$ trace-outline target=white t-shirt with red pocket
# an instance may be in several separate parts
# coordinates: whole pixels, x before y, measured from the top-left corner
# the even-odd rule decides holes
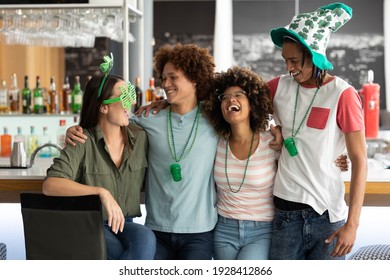
[[[307,116],[294,139],[299,154],[293,157],[283,147],[280,157],[274,185],[274,195],[283,199],[295,202],[309,204],[317,213],[322,214],[328,209],[331,222],[339,221],[346,218],[347,209],[344,197],[345,188],[340,169],[333,163],[340,154],[346,153],[345,133],[364,130],[364,124],[361,101],[357,91],[345,81],[337,77],[333,77],[320,87],[310,110],[308,111],[316,90],[316,86],[299,86],[299,91],[295,116],[294,134],[300,125],[306,113]],[[291,137],[298,84],[290,75],[283,75],[268,82],[270,87],[275,109],[274,115],[275,123],[281,125],[284,139]]]

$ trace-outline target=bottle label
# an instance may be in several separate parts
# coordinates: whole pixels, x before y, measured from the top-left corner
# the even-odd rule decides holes
[[[80,104],[81,106],[82,102],[82,95],[75,95],[74,99],[75,103],[76,104]]]
[[[7,92],[5,91],[3,92],[2,90],[0,93],[0,106],[7,106]]]
[[[35,97],[34,100],[34,104],[40,106],[44,105],[43,104],[43,98],[41,97]]]

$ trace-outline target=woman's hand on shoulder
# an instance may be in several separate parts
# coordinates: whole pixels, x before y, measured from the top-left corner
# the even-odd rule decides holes
[[[156,114],[161,110],[169,106],[169,104],[167,100],[165,99],[166,100],[161,100],[155,101],[147,105],[140,107],[135,113],[135,115],[139,117],[140,116],[143,114],[147,117],[148,116],[150,111],[153,109],[152,113],[155,114]]]
[[[66,143],[71,145],[74,146],[77,144],[75,142],[83,143],[84,145],[86,138],[87,140],[87,136],[83,134],[83,130],[81,126],[77,125],[76,125],[68,128],[66,132]]]

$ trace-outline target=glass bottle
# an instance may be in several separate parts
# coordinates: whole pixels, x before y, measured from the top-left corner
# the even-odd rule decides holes
[[[134,112],[135,112],[142,106],[142,102],[143,94],[141,87],[141,81],[140,77],[137,77],[135,83],[136,101],[136,103],[133,108],[134,108]]]
[[[66,75],[65,80],[63,86],[61,104],[61,113],[69,113],[71,110],[71,96],[72,92],[70,88],[69,77],[67,76]]]
[[[81,89],[80,82],[80,78],[81,77],[77,76],[75,78],[74,90],[73,88],[72,95],[72,112],[76,114],[80,113],[81,111],[82,102],[83,92]]]
[[[23,142],[25,152],[26,150],[27,152],[27,148],[26,135],[24,135],[22,131],[22,127],[20,126],[18,126],[17,129],[17,133],[14,137],[14,142]]]
[[[61,119],[59,122],[59,127],[57,131],[57,144],[62,147],[65,147],[66,142],[66,121],[65,119]]]
[[[4,127],[4,133],[0,136],[1,148],[1,156],[4,157],[10,157],[11,153],[11,147],[12,137],[9,133],[8,135],[8,128],[6,127]]]
[[[54,77],[51,77],[50,80],[50,88],[48,94],[48,99],[49,109],[48,113],[52,114],[56,114],[59,112],[58,107],[58,96],[54,79]]]
[[[9,111],[9,101],[8,90],[5,79],[1,81],[0,90],[0,113],[8,113]]]
[[[165,100],[166,98],[166,94],[164,89],[159,86],[157,86],[156,89],[156,100]]]
[[[30,126],[30,135],[27,136],[27,156],[30,157],[31,155],[38,146],[38,138],[35,131],[35,126]]]
[[[38,75],[36,78],[36,88],[35,88],[33,93],[34,95],[34,113],[38,114],[42,114],[43,112],[43,91],[40,85],[40,78]]]
[[[31,91],[29,87],[29,82],[27,74],[24,78],[24,87],[22,91],[22,112],[25,114],[31,114]]]
[[[17,85],[17,77],[15,73],[11,75],[11,85],[9,89],[10,103],[10,111],[14,113],[20,112],[19,111],[19,104],[20,90]]]
[[[152,76],[149,81],[149,88],[146,90],[145,95],[145,100],[146,104],[150,104],[152,102],[156,100],[156,90],[154,84],[154,79]]]
[[[51,141],[50,137],[48,133],[48,128],[49,127],[45,126],[43,128],[43,134],[39,136],[38,140],[38,144],[41,146],[48,143],[51,143]],[[38,156],[42,158],[50,158],[52,155],[51,147],[44,147],[39,151]]]

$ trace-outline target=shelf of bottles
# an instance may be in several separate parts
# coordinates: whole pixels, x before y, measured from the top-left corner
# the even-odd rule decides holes
[[[29,82],[29,77],[24,75],[24,89],[18,89],[16,73],[11,76],[11,83],[8,88],[6,80],[1,80],[0,91],[0,116],[11,114],[23,114],[27,115],[34,114],[79,114],[81,109],[83,92],[80,85],[80,80],[79,76],[75,76],[74,85],[73,89],[71,89],[68,76],[65,77],[65,81],[61,90],[57,88],[54,77],[50,77],[50,85],[48,89],[41,88],[41,81],[39,76],[36,76],[35,81],[35,86],[31,89]]]
[[[24,142],[24,147],[27,154],[29,157],[35,148],[46,143],[52,143],[57,144],[63,147],[64,145],[66,129],[71,126],[78,124],[79,120],[79,114],[31,114],[29,115],[17,113],[15,114],[0,114],[0,157],[9,157],[10,152],[9,151],[10,147],[13,147],[13,143],[21,141]],[[44,154],[53,156],[57,156],[57,153],[55,149],[48,149],[52,152],[43,151]],[[21,121],[21,117],[23,117],[23,121]]]
[[[17,78],[14,73],[11,77],[10,87],[5,80],[1,80],[0,95],[0,157],[9,157],[9,147],[13,145],[13,142],[23,140],[28,156],[38,146],[49,142],[58,144],[63,147],[66,128],[72,125],[77,124],[82,103],[83,90],[81,89],[79,76],[75,77],[73,90],[70,86],[69,78],[65,76],[65,81],[61,90],[57,88],[54,77],[51,77],[49,88],[45,89],[41,87],[40,77],[36,75],[34,87],[30,87],[28,75],[24,77],[24,88],[19,89],[17,85]],[[46,151],[46,155],[51,153]]]

